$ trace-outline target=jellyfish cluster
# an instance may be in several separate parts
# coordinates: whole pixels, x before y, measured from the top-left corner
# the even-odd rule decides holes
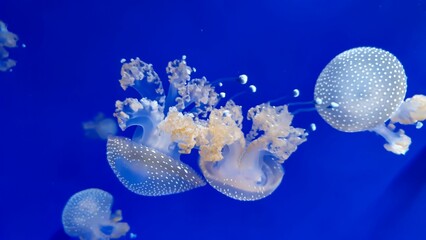
[[[247,134],[242,131],[244,116],[241,106],[232,100],[224,101],[222,95],[216,92],[217,85],[208,81],[205,77],[192,79],[194,69],[187,65],[186,57],[168,63],[166,70],[169,81],[167,95],[159,76],[151,65],[137,58],[123,63],[119,82],[124,91],[130,87],[136,90],[141,98],[128,98],[123,101],[117,101],[114,115],[123,131],[132,126],[135,132],[132,139],[120,137],[109,137],[107,145],[107,159],[114,173],[125,187],[138,194],[148,196],[158,196],[179,193],[203,186],[207,183],[220,192],[231,198],[244,201],[261,199],[271,194],[280,184],[284,175],[282,164],[297,150],[298,146],[307,140],[308,132],[304,129],[291,126],[294,115],[288,109],[288,105],[272,106],[270,102],[261,104],[249,109],[245,117],[251,121],[251,129]],[[371,47],[359,47],[344,52],[338,55],[323,69],[316,82],[313,104],[320,115],[331,127],[344,132],[373,131],[386,139],[385,149],[396,154],[406,154],[412,141],[401,128],[397,130],[395,123],[415,124],[418,129],[426,116],[426,97],[420,94],[406,100],[407,79],[403,66],[395,56],[384,50]],[[198,152],[198,171],[181,160],[181,155],[193,152]]]
[[[17,47],[18,36],[12,32],[8,31],[6,24],[0,20],[0,71],[6,71],[15,66],[17,61],[13,61],[15,60],[9,58],[9,52],[5,49],[8,48],[12,48]]]
[[[124,63],[121,70],[121,87],[125,90],[131,87],[140,94],[140,98],[128,98],[123,101],[117,101],[114,115],[117,119],[121,129],[125,130],[130,127],[134,127],[135,131],[132,139],[120,137],[109,137],[107,145],[107,159],[112,169],[122,184],[131,191],[145,196],[159,196],[182,192],[206,185],[206,181],[215,189],[232,198],[240,200],[258,200],[271,194],[279,185],[284,175],[282,164],[306,140],[307,132],[301,128],[296,128],[291,125],[293,117],[286,106],[272,106],[266,102],[248,110],[247,117],[252,123],[252,129],[246,135],[242,130],[243,117],[242,108],[232,100],[224,101],[219,93],[215,90],[217,86],[204,78],[191,78],[194,69],[187,65],[186,57],[169,62],[166,70],[169,81],[167,95],[159,77],[152,65],[137,58]],[[181,155],[190,153],[195,150],[199,156],[198,164],[201,174],[180,159]]]
[[[100,117],[86,124],[85,129],[94,130],[101,136],[107,137],[107,160],[118,180],[128,189],[137,194],[147,196],[161,196],[185,192],[208,184],[221,193],[236,200],[251,201],[262,199],[273,193],[281,183],[285,172],[282,165],[307,139],[308,131],[302,128],[292,127],[292,120],[297,112],[289,112],[289,105],[274,106],[269,102],[252,107],[244,115],[241,107],[231,98],[225,101],[225,94],[215,91],[222,82],[209,82],[206,77],[192,78],[195,69],[187,65],[186,56],[169,62],[166,71],[168,79],[167,92],[152,65],[137,58],[122,62],[120,85],[124,91],[131,87],[139,94],[139,98],[127,98],[122,101],[116,101],[114,116],[123,131],[130,128],[134,131],[132,138],[119,137],[107,130],[112,128],[110,122],[106,122]],[[403,66],[395,56],[387,51],[372,47],[360,47],[345,51],[330,61],[319,75],[311,103],[322,118],[334,129],[349,133],[365,131],[375,132],[386,140],[385,149],[396,154],[406,154],[412,141],[402,129],[397,129],[397,124],[413,125],[420,129],[426,117],[426,96],[419,94],[406,99],[407,79]],[[121,211],[111,214],[112,195],[100,189],[88,189],[73,195],[63,210],[62,219],[65,231],[68,235],[85,239],[108,239],[122,237],[129,230],[129,226],[121,221]],[[198,153],[198,169],[183,161],[181,156],[192,152]],[[242,128],[245,117],[251,124],[251,130],[244,134]],[[296,89],[293,94],[297,96],[301,93]],[[315,131],[315,124],[310,129]],[[242,80],[247,81],[246,75]]]

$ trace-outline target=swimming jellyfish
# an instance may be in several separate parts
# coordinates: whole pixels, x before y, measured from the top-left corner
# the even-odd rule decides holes
[[[18,37],[17,35],[13,33],[8,31],[6,24],[0,20],[0,71],[5,71],[15,66],[17,62],[9,58],[9,52],[4,48],[13,48],[17,46],[16,43],[18,41]]]
[[[100,189],[90,188],[79,192],[73,195],[68,201],[63,210],[62,217],[62,222],[65,232],[72,237],[78,237],[83,240],[98,240],[115,239],[125,235],[130,229],[128,224],[124,222],[120,222],[122,219],[122,214],[119,209],[115,213],[111,214],[111,206],[113,202],[113,196],[109,193]]]
[[[248,201],[258,200],[268,196],[279,186],[284,175],[282,164],[291,154],[297,150],[298,145],[306,141],[307,134],[304,129],[291,127],[293,116],[288,110],[288,105],[274,107],[267,103],[261,104],[250,109],[247,116],[252,122],[252,127],[249,133],[245,136],[242,130],[242,117],[241,106],[235,105],[234,101],[228,101],[225,106],[212,111],[204,128],[201,132],[198,145],[200,157],[199,164],[204,176],[212,187],[227,196],[237,200]]]
[[[116,121],[112,118],[105,118],[104,114],[102,113],[98,113],[94,119],[90,121],[83,122],[82,124],[83,128],[85,131],[86,136],[93,138],[107,139],[109,136],[113,136],[116,135],[117,131],[117,126]]]
[[[141,99],[129,98],[123,101],[117,101],[114,115],[117,119],[120,127],[123,131],[132,126],[136,127],[132,140],[121,137],[109,137],[107,145],[107,158],[112,169],[123,185],[131,191],[141,195],[150,196],[158,196],[179,193],[206,185],[205,181],[189,166],[180,160],[180,154],[189,154],[195,143],[194,137],[196,137],[195,124],[188,125],[188,119],[168,124],[163,122],[167,114],[171,113],[181,115],[185,109],[189,112],[186,116],[190,118],[207,114],[218,101],[218,96],[213,90],[205,78],[199,79],[190,79],[190,75],[193,70],[187,66],[185,59],[170,62],[167,69],[170,84],[167,96],[165,96],[161,80],[151,65],[136,58],[127,63],[123,63],[121,71],[122,78],[120,82],[121,86],[125,91],[128,87],[134,88],[142,97]],[[164,130],[175,128],[173,137]]]
[[[408,151],[411,140],[402,129],[396,132],[394,123],[411,124],[418,123],[426,118],[426,97],[422,95],[417,95],[404,101],[407,87],[407,78],[403,66],[395,56],[387,51],[372,47],[358,47],[346,51],[338,55],[323,69],[316,82],[314,96],[317,111],[324,120],[335,129],[345,132],[373,131],[384,137],[387,142],[384,146],[386,150],[390,151],[396,154],[404,154]]]

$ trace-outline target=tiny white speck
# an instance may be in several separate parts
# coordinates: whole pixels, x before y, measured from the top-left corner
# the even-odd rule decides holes
[[[246,84],[248,81],[248,76],[245,74],[241,74],[239,77],[240,83],[242,84]]]
[[[294,89],[293,92],[293,97],[298,97],[300,95],[300,91],[298,89]]]

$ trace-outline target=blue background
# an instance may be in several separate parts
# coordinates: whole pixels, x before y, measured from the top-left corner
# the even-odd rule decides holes
[[[382,138],[372,133],[342,133],[330,127],[314,112],[297,115],[294,124],[304,128],[314,121],[318,128],[284,165],[286,174],[280,187],[268,198],[253,202],[240,202],[226,197],[209,186],[181,194],[162,197],[144,197],[131,193],[120,184],[109,167],[105,155],[105,141],[86,138],[80,124],[99,113],[113,114],[115,100],[137,95],[122,91],[119,85],[121,58],[141,57],[145,61],[152,63],[162,78],[166,79],[164,70],[168,61],[186,54],[190,65],[198,69],[196,76],[206,76],[211,80],[247,73],[252,84],[259,86],[255,97],[245,96],[237,100],[245,109],[263,102],[290,94],[294,88],[300,88],[302,100],[311,100],[316,78],[327,63],[340,52],[357,46],[375,46],[388,50],[397,56],[404,65],[408,78],[408,98],[416,93],[426,93],[426,2],[422,0],[330,0],[200,1],[129,0],[111,1],[1,0],[0,17],[27,47],[10,50],[11,57],[19,62],[12,72],[0,72],[0,119],[1,123],[0,166],[0,239],[69,239],[62,230],[61,213],[68,197],[81,190],[95,186],[108,191],[115,196],[115,208],[120,208],[138,239],[422,239],[426,238],[426,129],[405,128],[413,143],[406,156],[397,156],[384,150]],[[195,163],[194,156],[186,160]]]

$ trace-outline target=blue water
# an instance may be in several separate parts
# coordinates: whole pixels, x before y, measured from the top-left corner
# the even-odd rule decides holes
[[[317,123],[317,128],[284,165],[286,173],[280,186],[270,197],[254,202],[240,202],[227,197],[208,186],[180,194],[162,197],[145,197],[134,194],[123,187],[111,170],[106,160],[104,141],[85,137],[81,124],[102,111],[111,117],[115,101],[126,97],[119,85],[121,58],[139,57],[155,66],[159,74],[166,80],[163,70],[169,61],[187,54],[189,64],[197,68],[197,73],[212,80],[246,73],[259,90],[255,96],[243,96],[239,100],[246,110],[254,105],[290,94],[294,88],[300,89],[302,100],[311,100],[316,79],[323,68],[338,53],[357,46],[375,46],[393,52],[404,65],[408,78],[408,96],[418,93],[426,94],[426,2],[422,0],[368,0],[356,1],[334,0],[324,1],[304,0],[228,1],[224,0],[200,1],[136,1],[6,0],[0,2],[0,17],[27,47],[10,50],[10,57],[18,61],[12,72],[0,72],[0,119],[2,125],[0,151],[0,239],[69,239],[62,230],[61,215],[65,203],[72,194],[87,188],[96,187],[110,192],[115,198],[114,208],[122,208],[124,219],[139,239],[399,239],[426,239],[426,129],[406,128],[406,133],[414,140],[406,156],[398,156],[383,150],[383,139],[371,133],[344,133],[331,128],[314,111],[296,116],[294,125],[307,128],[311,122]],[[186,160],[195,164],[196,159],[193,155]]]

